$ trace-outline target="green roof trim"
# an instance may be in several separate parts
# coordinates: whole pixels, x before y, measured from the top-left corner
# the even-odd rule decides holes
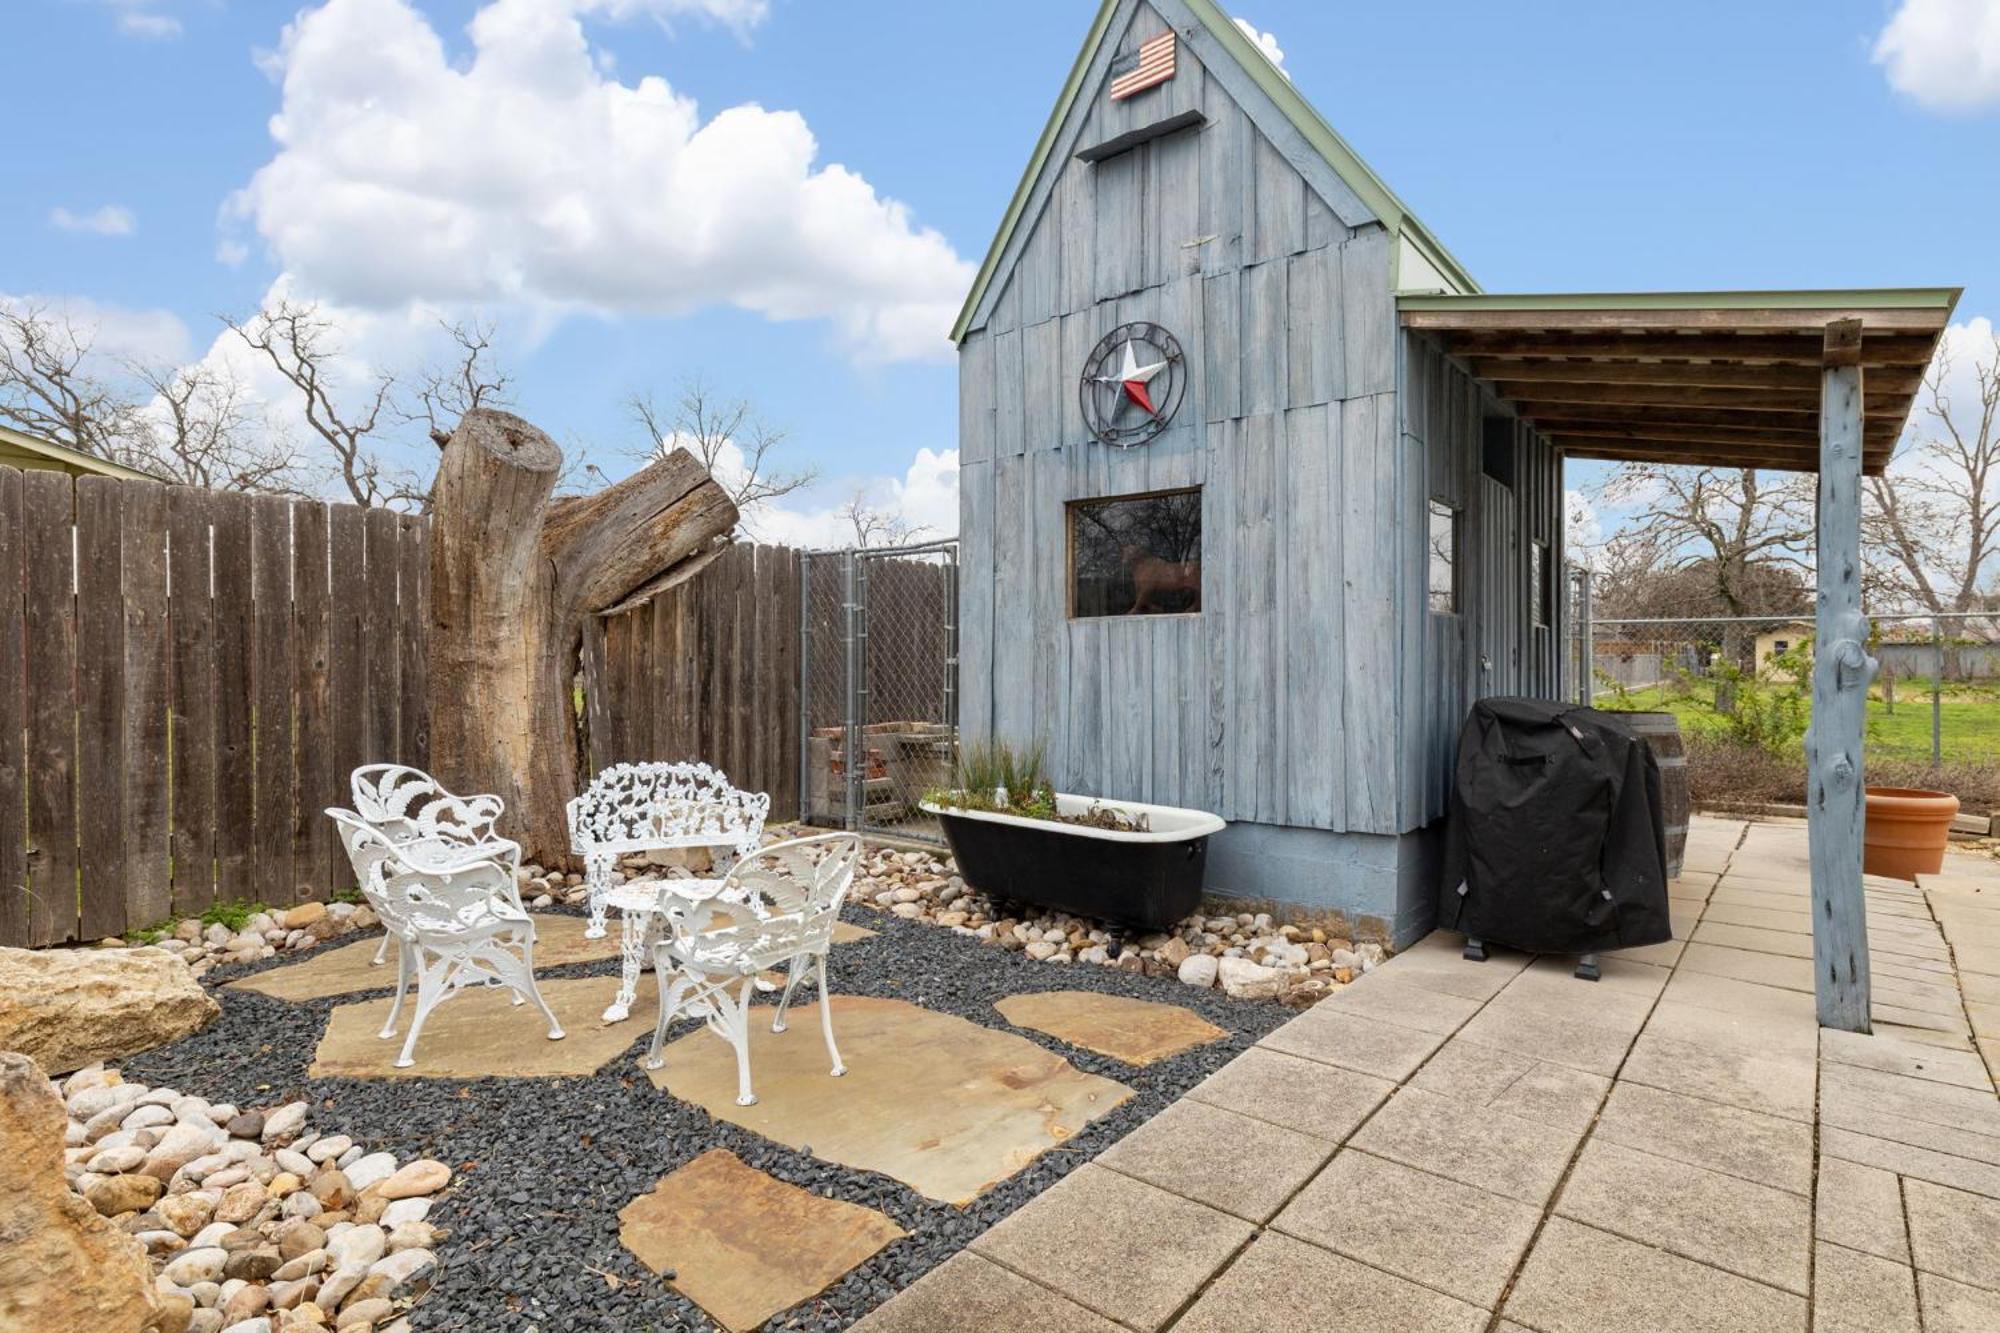
[[[1213,0],[1181,0],[1219,44],[1237,61],[1294,127],[1394,235],[1410,232],[1426,253],[1453,282],[1475,293],[1480,287],[1459,262],[1299,92],[1282,72],[1252,44]],[[1021,221],[1034,186],[1045,167],[1062,126],[1082,91],[1083,80],[1122,0],[1103,0],[951,331],[954,344],[963,341],[976,310],[995,277],[1001,257]]]
[[[1413,310],[1480,310],[1513,311],[1731,309],[1938,309],[1948,313],[1954,309],[1963,289],[1958,287],[1928,287],[1920,288],[1891,288],[1760,290],[1702,292],[1579,293],[1482,293],[1470,295],[1399,295],[1398,307]]]
[[[23,466],[23,460],[33,459],[45,467],[70,473],[98,475],[123,480],[159,480],[149,473],[73,449],[73,448],[0,425],[0,465]],[[25,463],[32,468],[36,463]]]

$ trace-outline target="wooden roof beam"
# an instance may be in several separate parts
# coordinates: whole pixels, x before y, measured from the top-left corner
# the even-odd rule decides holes
[[[1694,441],[1669,444],[1631,443],[1585,438],[1551,437],[1551,442],[1569,458],[1647,462],[1665,465],[1702,466],[1812,472],[1818,469],[1818,452],[1813,449],[1792,449],[1752,450],[1740,445],[1710,444]],[[1880,475],[1888,460],[1886,455],[1864,454],[1864,471],[1869,475]]]
[[[1713,386],[1682,386],[1591,384],[1560,382],[1523,382],[1504,376],[1492,381],[1494,391],[1509,402],[1527,401],[1619,404],[1634,407],[1705,407],[1790,412],[1807,411],[1816,415],[1820,405],[1817,391],[1724,388]],[[1868,392],[1865,411],[1871,416],[1901,416],[1907,413],[1910,394]]]
[[[1697,438],[1708,441],[1804,448],[1817,447],[1819,433],[1816,426],[1804,429],[1747,428],[1666,421],[1627,420],[1607,421],[1578,418],[1535,419],[1536,428],[1549,435],[1652,441],[1669,441]],[[1869,427],[1863,441],[1871,447],[1893,449],[1898,434],[1886,423]]]
[[[1823,337],[1782,333],[1702,334],[1579,333],[1570,331],[1450,330],[1435,335],[1448,351],[1460,356],[1541,357],[1576,357],[1609,359],[1670,358],[1729,361],[1776,362],[1819,367],[1823,351]],[[1928,363],[1935,340],[1922,334],[1869,334],[1862,345],[1863,365],[1921,367]]]
[[[1634,384],[1765,390],[1780,389],[1818,393],[1820,370],[1812,366],[1669,363],[1509,361],[1472,357],[1470,364],[1480,378],[1521,383]],[[1912,393],[1919,385],[1922,372],[1903,369],[1872,370],[1868,376],[1871,386],[1883,392]]]

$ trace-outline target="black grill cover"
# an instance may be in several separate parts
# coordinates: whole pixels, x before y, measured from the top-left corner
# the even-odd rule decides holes
[[[1660,776],[1649,747],[1612,715],[1588,708],[1528,698],[1488,698],[1475,703],[1462,730],[1450,802],[1439,916],[1441,926],[1531,952],[1586,953],[1658,943],[1670,939]]]

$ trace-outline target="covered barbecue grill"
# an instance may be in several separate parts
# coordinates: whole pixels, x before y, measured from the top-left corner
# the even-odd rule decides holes
[[[1488,698],[1474,704],[1461,733],[1449,809],[1438,923],[1468,935],[1467,956],[1481,959],[1485,942],[1502,943],[1525,951],[1585,955],[1577,974],[1594,980],[1596,952],[1658,943],[1670,939],[1660,774],[1648,746],[1613,715],[1559,702],[1521,698]]]

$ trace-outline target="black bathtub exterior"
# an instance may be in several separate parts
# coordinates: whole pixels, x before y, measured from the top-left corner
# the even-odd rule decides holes
[[[974,819],[944,809],[936,811],[962,877],[969,885],[993,897],[1158,930],[1166,930],[1195,910],[1202,894],[1208,839],[1206,833],[1180,840],[1135,842],[1096,837],[1053,821]]]

